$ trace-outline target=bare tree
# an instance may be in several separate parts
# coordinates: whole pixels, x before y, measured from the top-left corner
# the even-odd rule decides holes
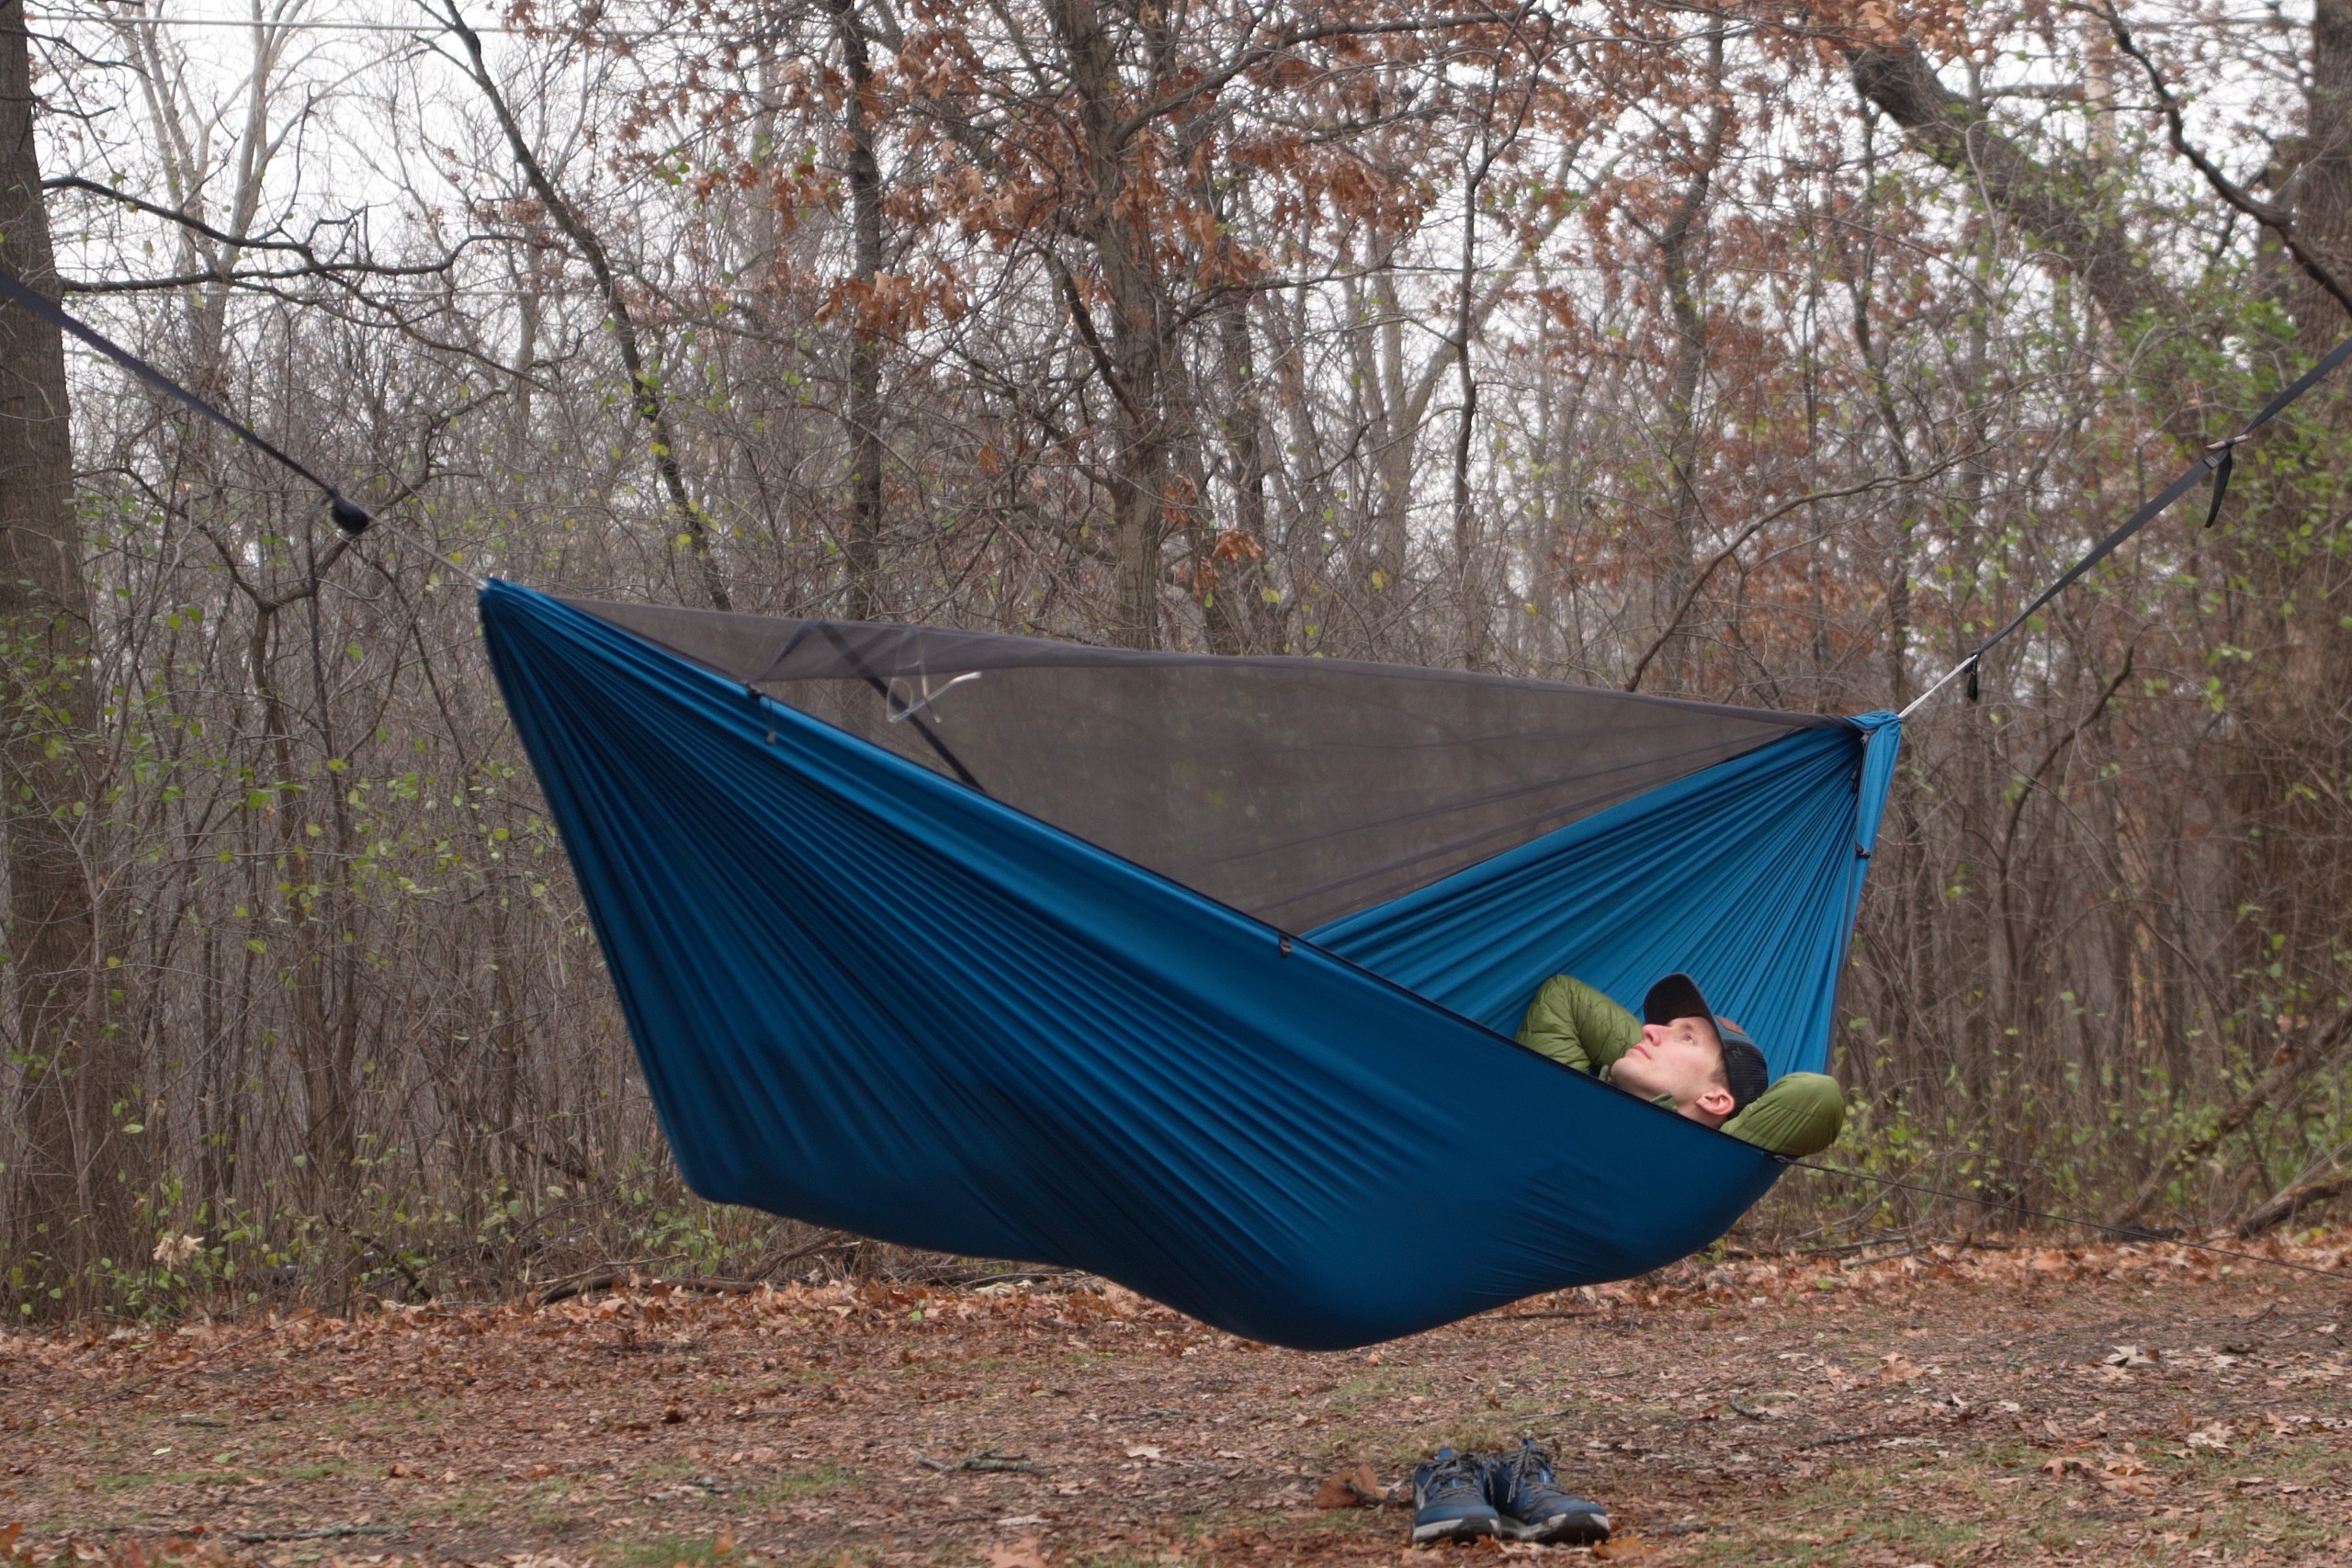
[[[6,741],[0,741],[0,788],[6,799],[9,968],[26,1150],[9,1218],[15,1250],[47,1289],[70,1292],[77,1303],[99,1298],[106,1283],[91,1277],[103,1258],[120,1246],[147,1168],[134,1137],[146,1114],[136,1061],[106,1016],[101,901],[94,875],[92,737],[99,716],[90,661],[93,610],[74,503],[70,411],[62,333],[22,305],[0,304],[0,637],[5,637]],[[28,26],[21,0],[0,3],[0,270],[53,299],[58,283],[37,155]]]
[[[2180,13],[2152,44],[1985,12],[1990,48],[1650,7],[1593,17],[1479,6],[817,4],[735,19],[688,0],[637,0],[442,41],[301,31],[299,7],[266,8],[243,50],[186,49],[166,16],[58,22],[76,49],[11,32],[5,265],[377,503],[391,525],[341,543],[298,485],[13,310],[0,311],[9,636],[9,1056],[0,1074],[11,1311],[63,1288],[142,1309],[223,1292],[408,1295],[545,1282],[636,1259],[718,1270],[924,1265],[688,1200],[669,1168],[579,899],[480,654],[464,574],[492,570],[566,592],[951,624],[1131,645],[1445,663],[1827,713],[1901,705],[2334,336],[2340,16],[2248,37]],[[2315,397],[2246,451],[2222,523],[2154,527],[1987,660],[1981,705],[1942,700],[1916,716],[1838,1014],[1858,1153],[1927,1179],[2165,1222],[2279,1223],[2344,1192],[2338,886],[2346,865],[2340,414]],[[1789,1182],[1758,1224],[1923,1224],[1904,1200],[1859,1216]]]

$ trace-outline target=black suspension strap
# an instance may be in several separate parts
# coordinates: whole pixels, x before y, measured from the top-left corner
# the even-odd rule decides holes
[[[2210,529],[2218,520],[2233,469],[2235,446],[2248,439],[2352,356],[2352,338],[2340,343],[2277,395],[2232,436],[2212,445],[2188,468],[2143,505],[2021,610],[1902,711],[1905,719],[1955,678],[1965,676],[1967,699],[1979,700],[1978,669],[1984,655],[2155,518],[2211,476],[2213,488],[2205,526]]]
[[[240,421],[210,404],[139,356],[70,315],[40,293],[5,272],[0,272],[0,296],[85,344],[164,396],[234,434],[321,491],[336,527],[348,536],[356,537],[378,520],[309,468]],[[881,694],[895,717],[910,717],[915,710],[904,704],[831,623],[812,623],[875,690]],[[966,785],[985,794],[986,790],[943,739],[927,727],[917,722],[915,731]],[[429,553],[479,582],[478,575],[428,545]],[[786,651],[786,656],[811,627],[803,626]],[[754,698],[761,695],[755,687],[746,686]]]
[[[336,528],[353,537],[364,532],[374,520],[368,512],[342,494],[338,489],[245,424],[203,400],[134,354],[70,315],[45,296],[6,272],[0,272],[0,296],[76,338],[153,389],[202,418],[216,423],[322,491]]]

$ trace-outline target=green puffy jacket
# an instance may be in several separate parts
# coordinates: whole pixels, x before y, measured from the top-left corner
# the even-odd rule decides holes
[[[1642,1021],[1609,997],[1571,976],[1559,976],[1545,983],[1531,1004],[1517,1036],[1519,1043],[1578,1070],[1607,1079],[1611,1066],[1640,1038]],[[1722,1131],[1778,1155],[1800,1158],[1828,1147],[1841,1130],[1844,1110],[1842,1094],[1834,1078],[1816,1073],[1788,1073],[1770,1085],[1767,1091],[1722,1125]]]

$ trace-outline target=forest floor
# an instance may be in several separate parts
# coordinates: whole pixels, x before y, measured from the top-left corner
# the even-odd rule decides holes
[[[1354,1502],[1344,1474],[1394,1489],[1438,1445],[1494,1449],[1530,1432],[1553,1447],[1567,1481],[1610,1507],[1619,1532],[1599,1560],[1651,1563],[2352,1563],[2352,1284],[2154,1247],[1937,1249],[1893,1260],[1748,1259],[1544,1298],[1369,1351],[1304,1355],[1238,1341],[1098,1281],[948,1291],[846,1282],[702,1296],[648,1285],[544,1306],[410,1310],[0,1338],[0,1564],[504,1564],[508,1568],[751,1568],[794,1563],[984,1565],[1386,1563],[1434,1568],[1514,1557],[1576,1562],[1597,1554],[1532,1546],[1407,1549],[1407,1509]],[[2279,1254],[2331,1269],[2352,1265],[2351,1235]]]

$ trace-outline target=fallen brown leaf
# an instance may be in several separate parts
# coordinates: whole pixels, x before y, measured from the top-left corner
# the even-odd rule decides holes
[[[1599,1558],[1522,1542],[1405,1552],[1400,1516],[1374,1510],[1345,1455],[1363,1448],[1332,1361],[1240,1344],[1159,1308],[1077,1284],[1022,1291],[842,1280],[704,1297],[634,1284],[537,1308],[425,1308],[0,1336],[0,1384],[29,1420],[0,1444],[0,1522],[25,1520],[0,1568],[285,1568],[317,1551],[320,1568],[481,1562],[492,1568],[581,1568],[628,1559],[669,1568],[676,1540],[723,1564],[842,1561],[892,1535],[892,1560],[1035,1568],[1085,1557],[1341,1568],[1506,1568],[1504,1559],[1685,1565],[1702,1554],[1675,1520],[1700,1506],[1723,1515],[1709,1556],[1724,1556],[1751,1526],[1756,1559],[1801,1549],[1859,1568],[1903,1568],[1900,1550],[1837,1546],[1850,1524],[1917,1506],[1922,1439],[1948,1448],[1953,1473],[1990,1482],[1986,1498],[1938,1487],[1935,1501],[1984,1529],[1981,1561],[2016,1568],[2138,1561],[2150,1518],[2169,1519],[2155,1556],[2184,1562],[2220,1498],[2273,1529],[2296,1511],[2344,1532],[2327,1468],[2351,1432],[2341,1348],[2312,1335],[2324,1322],[2352,1335],[2341,1295],[2289,1280],[2267,1325],[2222,1346],[2214,1325],[2245,1316],[2244,1282],[2205,1280],[2187,1253],[2156,1246],[2052,1254],[2055,1280],[2021,1247],[1867,1260],[1732,1258],[1538,1300],[1505,1314],[1385,1347],[1369,1394],[1397,1453],[1499,1428],[1490,1394],[1562,1434],[1577,1490],[1608,1499],[1642,1529]],[[330,1519],[406,1521],[398,1542],[247,1551],[229,1530]],[[1025,1479],[979,1463],[923,1483],[926,1507],[886,1517],[910,1433],[932,1453],[1023,1460]],[[1830,1507],[1790,1508],[1773,1488],[1708,1485],[1700,1472],[1754,1461],[1822,1487]],[[548,1488],[497,1519],[504,1557],[469,1550],[482,1533],[459,1488]],[[201,1476],[202,1487],[106,1488],[107,1478],[162,1447],[153,1471]],[[2351,1262],[2352,1230],[2290,1255],[2328,1269]],[[2096,1371],[2121,1325],[2153,1366]],[[79,1404],[162,1371],[141,1404]],[[1996,1440],[1977,1450],[1946,1442],[1972,1415]],[[1805,1424],[1749,1461],[1732,1451],[1781,1432],[1784,1413]],[[1331,1512],[1308,1512],[1321,1477],[1346,1483]],[[2259,1455],[2271,1482],[2234,1486],[2243,1455]],[[1501,1336],[1522,1370],[1508,1386],[1493,1375]],[[1744,1339],[1735,1370],[1713,1355],[1735,1320]],[[182,1552],[166,1532],[201,1523],[209,1531]],[[1230,1521],[1214,1542],[1195,1529],[1201,1516]],[[1802,1402],[1773,1404],[1775,1384],[1806,1391]],[[2039,1456],[2011,1458],[2009,1431]]]
[[[2187,1434],[2186,1444],[2190,1450],[2203,1449],[2223,1453],[2231,1452],[2234,1430],[2229,1422],[2222,1421],[2213,1423]]]
[[[1327,1475],[1320,1480],[1314,1502],[1317,1509],[1327,1510],[1363,1506],[1379,1506],[1389,1500],[1386,1491],[1380,1483],[1372,1467],[1367,1464],[1355,1467],[1352,1471]]]

